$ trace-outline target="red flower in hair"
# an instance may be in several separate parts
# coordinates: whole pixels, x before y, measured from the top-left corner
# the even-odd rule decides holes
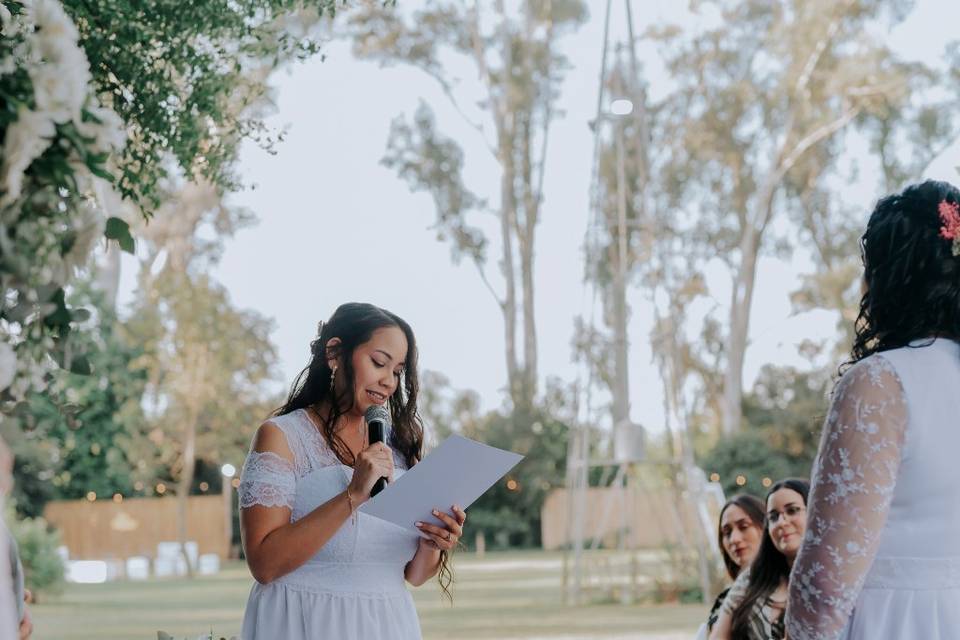
[[[960,206],[954,203],[944,200],[939,203],[938,209],[940,218],[943,224],[940,229],[940,236],[945,239],[952,241],[952,254],[955,256],[960,256]]]

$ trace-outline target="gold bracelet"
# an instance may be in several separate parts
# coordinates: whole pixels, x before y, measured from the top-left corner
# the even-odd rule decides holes
[[[356,525],[356,512],[354,502],[352,497],[349,491],[349,485],[345,490],[345,491],[349,506],[351,523]]]

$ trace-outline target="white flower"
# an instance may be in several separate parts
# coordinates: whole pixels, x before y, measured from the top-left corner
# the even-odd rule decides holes
[[[5,206],[17,199],[21,194],[23,174],[32,162],[46,150],[55,134],[54,122],[45,114],[32,111],[22,106],[18,110],[18,119],[7,128],[3,149],[3,162],[0,166],[0,188],[5,193],[0,200],[0,207]]]
[[[91,198],[80,205],[73,221],[74,230],[77,234],[73,245],[68,253],[63,257],[64,267],[70,272],[85,265],[89,255],[98,240],[103,237],[105,226],[105,221],[97,201]]]
[[[77,127],[81,135],[94,139],[93,145],[96,151],[105,152],[123,149],[126,141],[126,135],[125,126],[121,118],[111,109],[100,106],[94,106],[87,110],[100,122],[78,122]]]
[[[0,77],[13,73],[17,67],[17,63],[15,59],[11,56],[0,60]],[[0,4],[0,8],[4,5]]]
[[[30,69],[29,74],[33,87],[37,111],[46,112],[57,124],[72,121],[79,122],[83,105],[89,92],[88,85],[90,79],[89,68],[73,59],[69,64],[43,63]]]
[[[40,64],[26,65],[33,85],[38,110],[49,112],[54,121],[62,123],[71,120],[79,121],[81,110],[89,92],[88,88],[91,78],[88,61],[78,42],[79,35],[75,26],[63,10],[59,2],[52,0],[39,0],[26,6],[36,27],[29,37],[34,56]]]
[[[55,0],[37,0],[28,6],[34,22],[38,29],[36,36],[37,44],[42,55],[46,60],[53,62],[62,62],[77,55],[84,56],[78,46],[79,34],[74,24],[64,11],[61,4]]]
[[[10,386],[14,379],[17,367],[17,360],[16,355],[12,347],[5,342],[0,342],[0,391]]]
[[[0,3],[0,31],[4,37],[10,37],[14,35],[11,29],[12,23],[12,13],[6,8],[4,4]]]

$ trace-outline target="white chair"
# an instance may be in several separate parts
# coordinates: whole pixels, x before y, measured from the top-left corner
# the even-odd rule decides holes
[[[125,570],[125,565],[124,561],[116,558],[112,558],[105,561],[106,569],[106,581],[113,581],[123,577]]]
[[[200,555],[198,565],[198,571],[200,575],[214,575],[220,572],[220,558],[217,554],[211,553]]]
[[[159,578],[168,577],[176,576],[176,563],[174,559],[167,557],[158,557],[154,561],[154,575]]]
[[[148,558],[143,556],[134,556],[126,559],[126,577],[130,580],[145,580],[149,578],[150,574],[150,563]]]
[[[107,581],[107,564],[102,561],[68,561],[66,564],[66,580],[70,582],[84,584],[99,584]]]
[[[172,575],[183,576],[187,574],[187,565],[182,553],[180,543],[175,541],[164,541],[157,544],[157,560],[163,560],[169,563],[172,568]],[[198,562],[198,543],[195,541],[187,541],[184,546],[192,566],[196,567]]]

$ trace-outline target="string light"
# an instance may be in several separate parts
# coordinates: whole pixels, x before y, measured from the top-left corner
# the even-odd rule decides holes
[[[166,491],[166,486],[165,484],[161,482],[156,485],[156,492],[161,495],[163,495]]]
[[[123,499],[123,496],[119,493],[115,493],[113,496],[113,502],[118,503],[122,503]]]
[[[735,480],[737,485],[739,486],[743,486],[747,483],[747,478],[743,475],[738,475]]]
[[[142,491],[144,488],[144,483],[141,481],[136,481],[134,485],[134,489],[137,491]]]
[[[710,481],[715,483],[720,481],[720,476],[718,473],[714,472],[710,474]]]
[[[86,499],[91,502],[92,502],[96,501],[97,497],[97,493],[93,491],[89,491],[86,495]]]
[[[772,484],[772,480],[768,477],[764,477],[761,482],[761,483],[765,488],[769,488]]]
[[[506,488],[510,491],[517,491],[519,487],[518,483],[514,478],[509,478],[506,484]]]
[[[199,489],[203,492],[207,492],[209,488],[209,484],[205,481],[204,481],[199,484]]]

